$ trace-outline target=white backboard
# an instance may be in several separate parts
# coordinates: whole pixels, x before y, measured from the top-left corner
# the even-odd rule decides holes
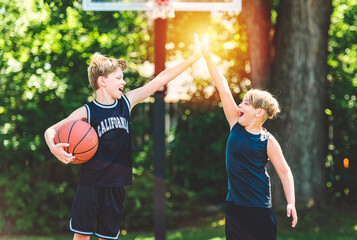
[[[153,0],[82,0],[83,6],[83,10],[88,11],[148,11],[152,10],[154,5]],[[242,7],[241,0],[170,0],[175,11],[229,11],[240,12]]]

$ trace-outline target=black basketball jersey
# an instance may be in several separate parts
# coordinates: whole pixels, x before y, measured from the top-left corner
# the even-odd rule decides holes
[[[93,186],[99,186],[116,187],[128,185],[132,184],[132,152],[130,126],[130,103],[124,94],[121,99],[116,99],[115,103],[111,105],[103,105],[96,101],[93,101],[85,105],[87,111],[88,123],[97,131],[99,142],[98,149],[94,157],[82,165],[79,183],[80,185]]]
[[[271,188],[270,179],[265,165],[268,163],[267,146],[270,133],[265,130],[260,134],[253,134],[247,131],[244,126],[241,125],[237,122],[233,127],[228,138],[226,150],[226,164],[228,183],[228,192],[226,200],[232,202],[236,205],[251,207],[272,208],[271,197]]]

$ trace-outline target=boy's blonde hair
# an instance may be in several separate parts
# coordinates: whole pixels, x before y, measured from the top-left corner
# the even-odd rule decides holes
[[[95,91],[99,88],[97,81],[98,77],[102,76],[106,77],[110,74],[114,72],[119,68],[123,71],[127,68],[126,60],[111,58],[106,57],[98,52],[93,55],[91,62],[88,68],[88,76],[90,84]]]
[[[269,92],[261,90],[256,89],[252,89],[247,92],[245,96],[246,96],[248,102],[255,108],[260,108],[266,111],[265,112],[264,120],[275,118],[277,114],[281,112],[281,110],[278,102]]]

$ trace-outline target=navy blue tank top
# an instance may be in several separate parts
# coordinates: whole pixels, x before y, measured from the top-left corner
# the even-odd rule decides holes
[[[79,183],[80,185],[93,186],[118,187],[132,184],[132,152],[130,126],[130,103],[124,94],[121,99],[116,99],[115,103],[111,105],[103,105],[96,101],[85,104],[87,110],[88,122],[97,132],[99,141],[98,149],[94,157],[82,165]]]
[[[232,202],[236,205],[251,207],[256,207],[269,208],[272,206],[271,199],[271,193],[270,178],[266,169],[266,165],[268,161],[267,148],[268,139],[270,134],[265,130],[260,134],[254,134],[250,133],[242,126],[238,123],[236,123],[231,130],[227,143],[226,154],[226,165],[228,181],[228,192],[226,200]]]

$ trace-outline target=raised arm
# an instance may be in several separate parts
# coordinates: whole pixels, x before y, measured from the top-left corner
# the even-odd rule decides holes
[[[175,78],[183,72],[201,57],[200,46],[197,35],[195,35],[195,49],[193,54],[188,59],[177,65],[173,67],[166,69],[159,74],[152,80],[143,86],[128,92],[126,95],[130,102],[132,109],[136,104],[140,103],[153,94],[162,87]]]
[[[210,74],[212,78],[219,93],[225,115],[231,129],[238,120],[239,116],[239,110],[230,90],[227,80],[219,70],[212,58],[211,53],[208,46],[209,42],[208,36],[206,35],[203,42],[202,54],[206,61],[207,66]]]
[[[280,146],[277,140],[272,136],[270,136],[268,141],[267,152],[268,156],[274,167],[282,183],[287,202],[287,215],[288,217],[292,216],[293,220],[292,223],[292,227],[296,226],[298,220],[297,213],[295,206],[295,199],[294,182],[292,173],[284,157]]]
[[[55,136],[60,126],[66,122],[73,120],[86,120],[87,118],[87,114],[86,110],[84,106],[82,106],[69,115],[68,117],[64,119],[50,127],[45,131],[44,136],[46,143],[48,146],[51,152],[57,159],[66,164],[67,164],[73,161],[74,157],[72,154],[67,153],[64,149],[64,147],[68,147],[70,145],[67,143],[61,143],[55,144],[54,141]]]

